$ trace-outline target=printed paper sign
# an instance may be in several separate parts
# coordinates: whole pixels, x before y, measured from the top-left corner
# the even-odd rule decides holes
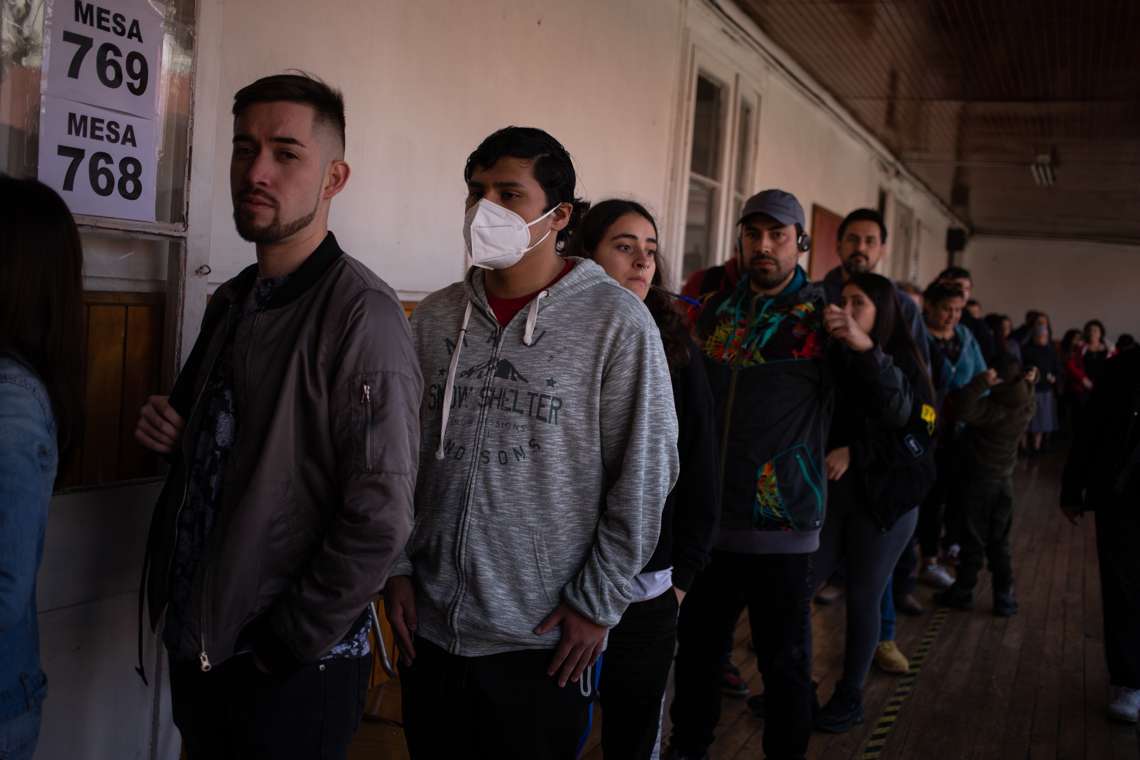
[[[151,119],[156,114],[163,34],[161,13],[145,0],[101,0],[94,2],[79,0],[54,0],[46,4],[43,94],[120,111]]]
[[[155,121],[64,99],[44,96],[42,100],[39,148],[39,179],[59,192],[73,213],[147,221],[155,220],[156,198],[155,190],[156,164]]]

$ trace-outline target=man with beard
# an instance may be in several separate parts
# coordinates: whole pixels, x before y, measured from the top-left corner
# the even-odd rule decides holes
[[[339,92],[308,76],[282,75],[260,79],[235,94],[231,184],[235,222],[240,236],[256,245],[257,262],[218,288],[209,303],[197,341],[169,396],[149,398],[135,433],[141,444],[169,456],[172,466],[153,516],[144,571],[152,628],[164,620],[163,639],[169,657],[173,716],[189,758],[343,758],[361,715],[370,666],[367,611],[411,531],[422,383],[407,321],[395,293],[366,267],[343,252],[328,227],[329,205],[350,178],[344,158],[344,104]]]
[[[874,271],[887,252],[887,231],[883,218],[876,210],[860,207],[846,216],[838,228],[838,246],[837,253],[841,263],[825,275],[822,282],[829,304],[839,303],[843,287],[852,274]],[[911,298],[899,291],[900,310],[924,359],[929,367],[928,336],[920,310]]]
[[[797,258],[810,248],[801,205],[792,194],[769,189],[747,200],[737,225],[742,277],[735,287],[708,297],[696,327],[717,409],[722,479],[722,520],[709,565],[695,581],[679,617],[672,748],[674,758],[701,758],[712,743],[720,712],[720,662],[724,639],[731,633],[742,606],[748,607],[758,666],[764,678],[766,703],[764,750],[768,758],[804,758],[812,726],[810,598],[813,590],[811,557],[818,547],[826,500],[824,454],[832,413],[835,375],[824,356],[829,331],[847,340],[859,330],[837,306],[828,306],[822,286],[810,283]]]

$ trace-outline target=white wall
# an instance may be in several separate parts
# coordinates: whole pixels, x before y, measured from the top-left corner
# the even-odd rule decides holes
[[[245,0],[224,5],[220,103],[216,103],[216,127],[215,186],[228,188],[231,93],[259,77],[293,67],[313,72],[344,92],[347,112],[347,160],[354,171],[347,190],[334,201],[331,227],[346,250],[366,263],[402,293],[416,296],[439,288],[463,276],[463,168],[467,155],[493,130],[509,124],[537,126],[548,130],[570,150],[579,174],[579,193],[595,199],[615,194],[641,199],[657,212],[663,209],[682,19],[680,4],[658,0],[582,0],[578,2],[492,0],[342,1],[329,4],[315,24],[312,0]],[[215,194],[211,244],[211,282],[222,282],[254,259],[252,246],[241,241],[233,230],[229,193]]]
[[[1140,338],[1140,310],[1137,306],[1140,289],[1140,246],[1071,241],[1017,239],[978,236],[970,241],[963,260],[964,267],[970,269],[975,283],[975,295],[986,312],[997,311],[1009,314],[1019,325],[1028,309],[1046,311],[1051,318],[1055,334],[1059,339],[1065,329],[1082,327],[1088,319],[1097,318],[1105,323],[1110,341],[1124,331]]]

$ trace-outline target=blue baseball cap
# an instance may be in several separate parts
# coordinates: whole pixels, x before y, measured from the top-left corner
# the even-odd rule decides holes
[[[763,214],[785,225],[797,225],[801,230],[805,228],[805,216],[801,205],[794,195],[779,189],[769,189],[758,193],[750,197],[744,205],[737,223],[742,223],[747,217],[758,214]]]

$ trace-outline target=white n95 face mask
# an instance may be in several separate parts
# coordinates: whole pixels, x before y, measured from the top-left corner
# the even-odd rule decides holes
[[[518,263],[524,255],[542,243],[550,234],[550,229],[534,245],[530,245],[530,227],[552,214],[559,206],[557,205],[546,213],[529,223],[516,213],[486,199],[481,199],[469,208],[465,214],[464,235],[467,250],[474,266],[486,269],[506,269]]]

